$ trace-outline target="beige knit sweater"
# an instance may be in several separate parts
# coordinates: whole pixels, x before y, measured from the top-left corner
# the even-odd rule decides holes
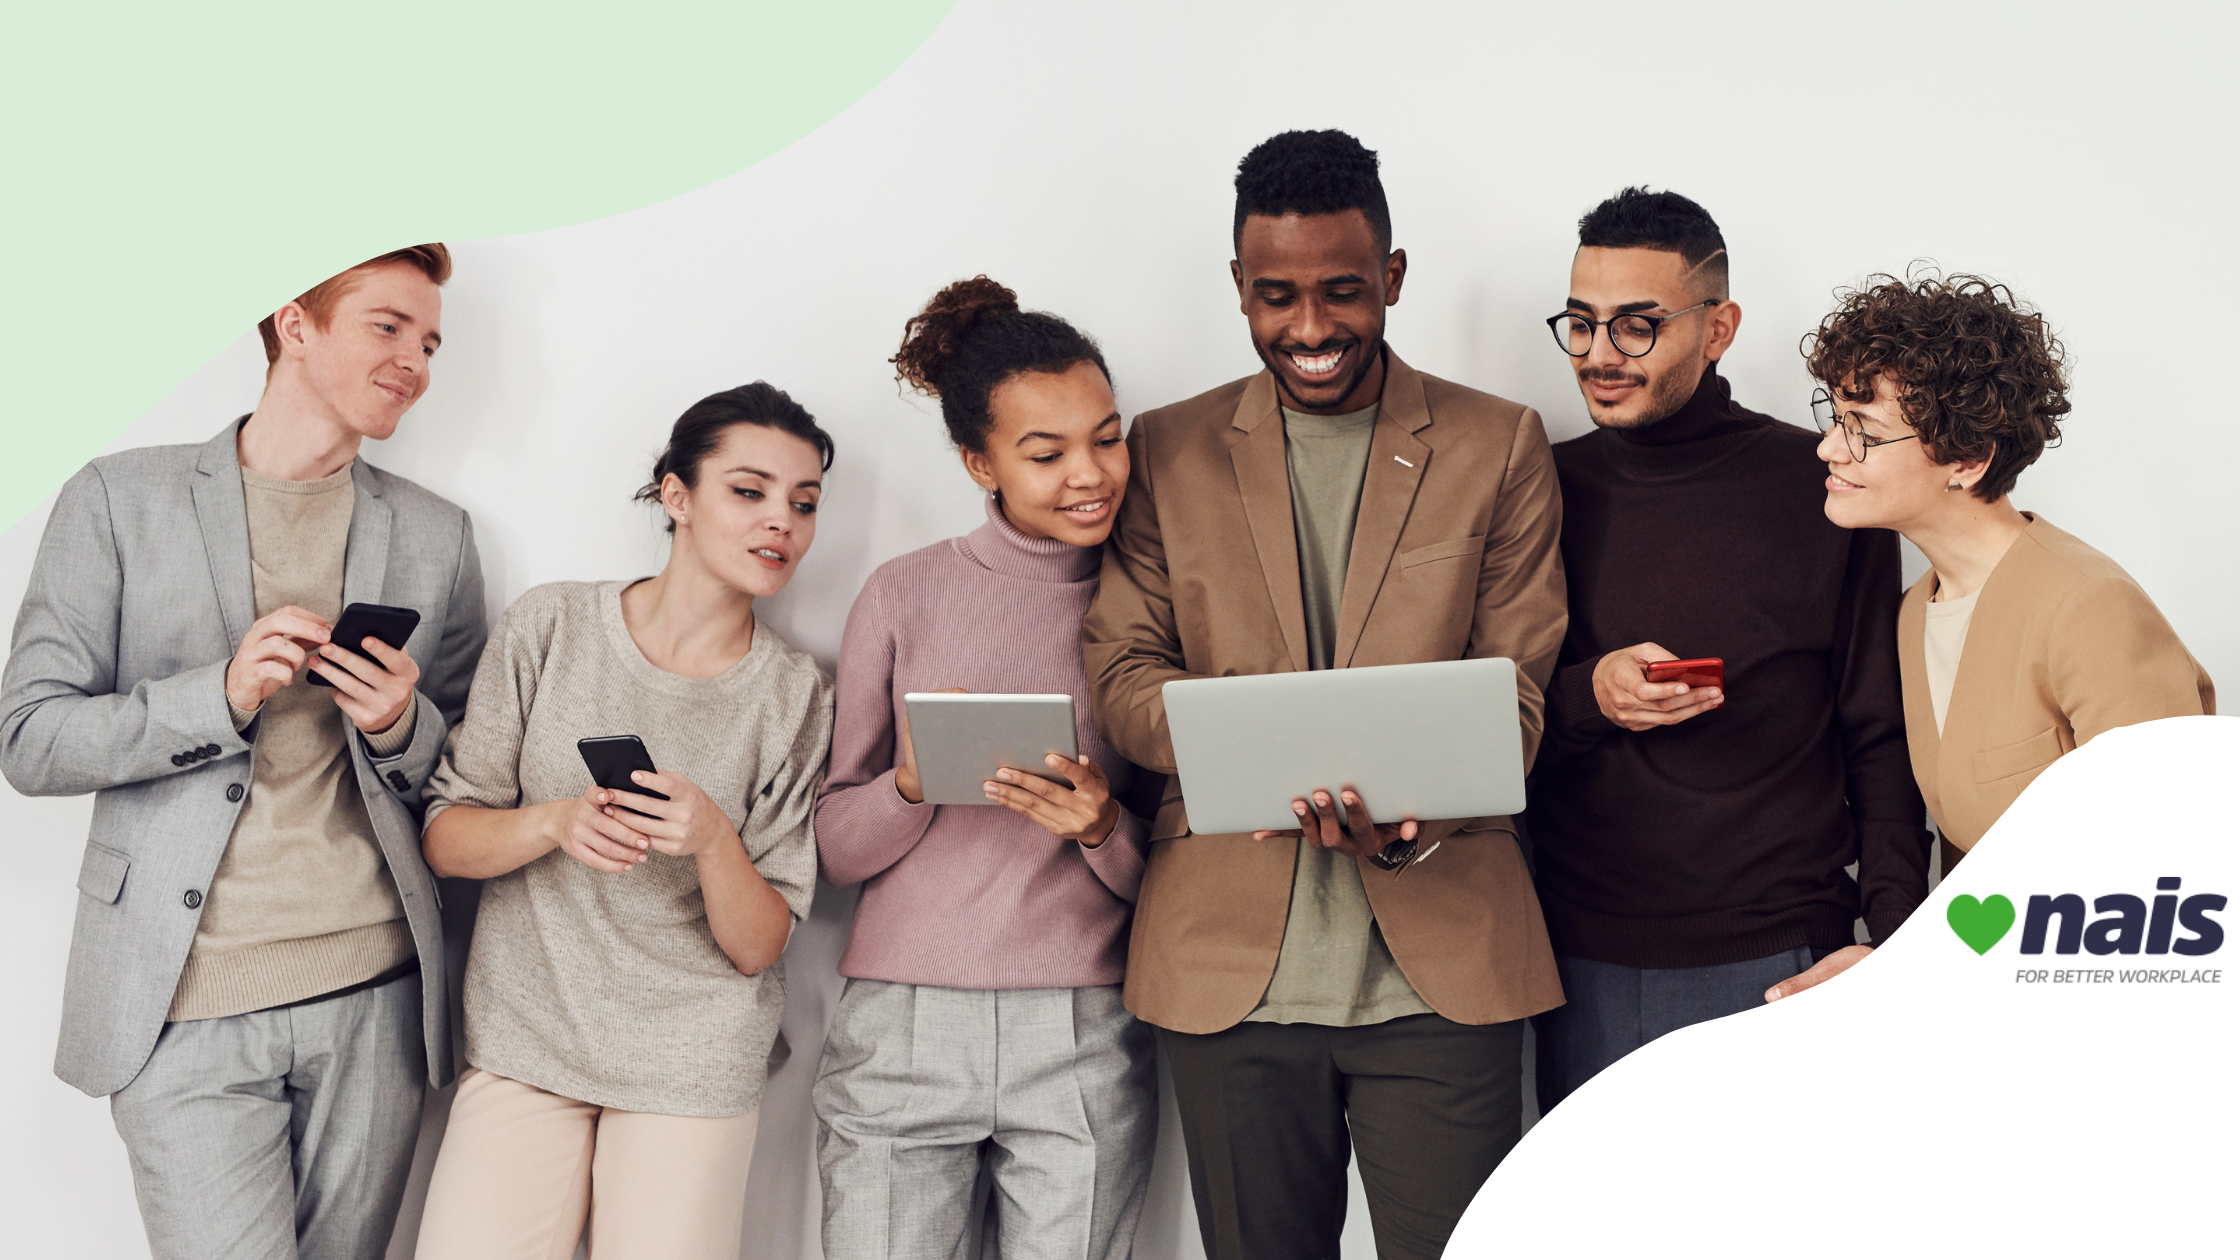
[[[252,714],[234,710],[239,727],[255,722],[251,787],[203,904],[194,942],[166,1018],[175,1022],[240,1014],[312,997],[367,980],[412,958],[415,946],[360,792],[345,741],[356,735],[327,688],[310,685],[301,670]],[[355,496],[349,467],[321,480],[294,482],[242,469],[256,615],[261,618],[292,603],[331,621],[341,613],[345,553]],[[400,749],[412,736],[409,710],[406,719],[368,743],[376,757]]]
[[[484,883],[465,984],[466,1056],[472,1066],[570,1098],[631,1111],[702,1117],[739,1115],[758,1105],[786,997],[782,962],[750,977],[739,973],[712,937],[693,859],[659,854],[622,875],[601,873],[558,850]],[[640,653],[621,614],[622,581],[547,584],[526,593],[502,616],[476,672],[464,721],[452,730],[429,790],[429,821],[454,804],[512,809],[580,795],[593,785],[575,743],[585,737],[637,734],[658,768],[690,778],[726,811],[755,867],[801,920],[809,913],[817,867],[811,818],[832,729],[832,685],[813,659],[758,623],[749,653],[721,676],[698,680],[661,671]]]

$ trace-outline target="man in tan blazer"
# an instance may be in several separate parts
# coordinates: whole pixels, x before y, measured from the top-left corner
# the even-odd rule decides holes
[[[1558,496],[1547,440],[1532,409],[1415,371],[1383,344],[1384,309],[1397,301],[1405,274],[1371,151],[1336,131],[1277,135],[1239,164],[1233,274],[1264,371],[1138,418],[1130,434],[1131,482],[1083,635],[1096,722],[1108,741],[1140,765],[1175,771],[1160,688],[1171,679],[1489,657],[1515,660],[1527,764],[1540,735],[1541,695],[1566,627]],[[1136,911],[1125,993],[1129,1010],[1162,1029],[1171,1058],[1204,1246],[1214,1258],[1333,1256],[1344,1217],[1349,1136],[1363,1176],[1380,1255],[1437,1257],[1469,1199],[1520,1134],[1522,1020],[1562,1001],[1540,912],[1510,819],[1380,821],[1341,784],[1300,784],[1300,832],[1195,836],[1179,788],[1169,781]],[[1410,839],[1424,860],[1392,869]]]

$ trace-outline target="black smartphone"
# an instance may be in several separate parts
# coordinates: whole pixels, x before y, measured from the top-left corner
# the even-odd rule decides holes
[[[376,638],[391,648],[402,650],[422,617],[416,609],[364,603],[352,603],[345,608],[333,628],[331,642],[362,657],[366,655],[362,645],[365,638]],[[332,687],[332,683],[315,670],[306,673],[307,681],[315,685]],[[341,665],[330,663],[330,667],[340,669]]]
[[[630,776],[635,771],[656,772],[656,767],[641,740],[635,734],[578,739],[579,751],[596,785],[612,791],[627,791],[660,800],[670,800],[666,795],[633,783]],[[648,817],[643,812],[616,806],[641,817]]]

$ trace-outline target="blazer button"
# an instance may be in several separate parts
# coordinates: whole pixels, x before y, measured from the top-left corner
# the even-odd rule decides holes
[[[199,890],[190,889],[185,892],[183,896],[184,905],[191,910],[198,909],[203,902],[203,896]]]
[[[181,754],[173,754],[170,758],[170,762],[176,767],[184,767],[187,763],[186,758]]]
[[[215,744],[208,744],[203,747],[202,751],[205,756],[210,757],[216,757],[222,753],[222,748]]]
[[[243,798],[245,791],[242,785],[238,783],[228,784],[225,795],[229,802],[238,802]]]

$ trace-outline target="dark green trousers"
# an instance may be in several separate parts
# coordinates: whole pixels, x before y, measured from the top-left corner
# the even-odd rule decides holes
[[[1380,1260],[1437,1260],[1462,1211],[1521,1134],[1521,1058],[1525,1021],[1472,1027],[1426,1013],[1355,1028],[1245,1022],[1211,1035],[1164,1031],[1203,1243],[1210,1260],[1336,1260],[1346,1211],[1349,1148],[1359,1165]]]

